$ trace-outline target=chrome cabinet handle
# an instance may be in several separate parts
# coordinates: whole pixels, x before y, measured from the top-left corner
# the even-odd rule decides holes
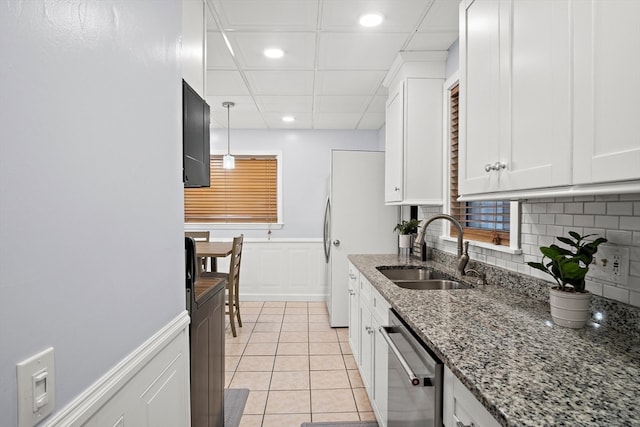
[[[356,278],[355,274],[351,273],[350,272],[349,277],[352,279],[356,279]]]
[[[351,296],[356,295],[356,292],[354,290],[350,289],[348,291]]]
[[[469,425],[466,425],[460,421],[457,421],[456,423],[456,427],[475,427],[475,425],[472,421]]]
[[[340,241],[337,239],[333,241],[333,245],[335,246],[339,246],[340,245]]]
[[[493,165],[488,163],[484,167],[485,171],[487,172],[494,171],[498,171],[502,169],[506,169],[507,165],[506,163],[498,161],[499,162],[494,163]]]
[[[394,189],[394,191],[397,191],[395,192],[400,191],[400,188],[396,186]]]

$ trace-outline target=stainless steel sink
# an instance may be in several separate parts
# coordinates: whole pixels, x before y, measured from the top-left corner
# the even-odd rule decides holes
[[[468,289],[471,287],[451,279],[448,275],[435,270],[424,268],[389,267],[385,268],[377,268],[383,275],[400,287],[409,289],[428,290],[441,290],[464,289]]]
[[[393,281],[397,286],[408,289],[427,290],[444,290],[465,289],[469,289],[470,287],[466,285],[459,282],[445,279],[429,279],[427,280],[421,280]]]
[[[378,268],[379,271],[389,279],[393,281],[400,280],[418,280],[441,279],[445,278],[444,274],[435,270],[424,268]]]

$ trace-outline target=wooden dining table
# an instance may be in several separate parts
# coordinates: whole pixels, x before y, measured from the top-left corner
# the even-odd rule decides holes
[[[211,258],[211,265],[212,271],[217,271],[217,265],[216,258],[223,258],[229,256],[232,252],[233,246],[233,242],[214,242],[196,241],[196,257],[202,273],[202,259],[207,258]]]

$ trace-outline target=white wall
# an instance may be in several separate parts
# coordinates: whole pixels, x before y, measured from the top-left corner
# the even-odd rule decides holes
[[[327,195],[330,163],[330,153],[332,149],[361,150],[379,151],[378,131],[373,130],[359,131],[325,130],[242,130],[230,129],[231,152],[237,154],[245,153],[278,152],[282,153],[283,181],[284,228],[272,231],[271,238],[322,238],[324,208]],[[227,151],[227,129],[213,129],[211,135],[211,153],[222,153]],[[267,230],[251,230],[240,227],[236,230],[215,230],[212,235],[212,239],[220,237],[231,237],[240,230],[248,237],[267,238]]]
[[[0,6],[0,94],[0,391],[0,426],[17,426],[16,363],[49,346],[55,347],[56,409],[63,407],[127,355],[184,310],[183,215],[181,171],[181,104],[179,50],[181,23],[181,2],[177,0],[139,0],[127,2],[113,0],[56,2],[35,0],[3,2]]]

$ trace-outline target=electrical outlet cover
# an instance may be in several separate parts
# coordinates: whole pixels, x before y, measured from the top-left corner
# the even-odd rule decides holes
[[[626,285],[628,281],[630,252],[629,247],[623,246],[602,244],[598,247],[598,251],[594,257],[594,262],[591,266],[589,273],[587,277],[621,285]]]

